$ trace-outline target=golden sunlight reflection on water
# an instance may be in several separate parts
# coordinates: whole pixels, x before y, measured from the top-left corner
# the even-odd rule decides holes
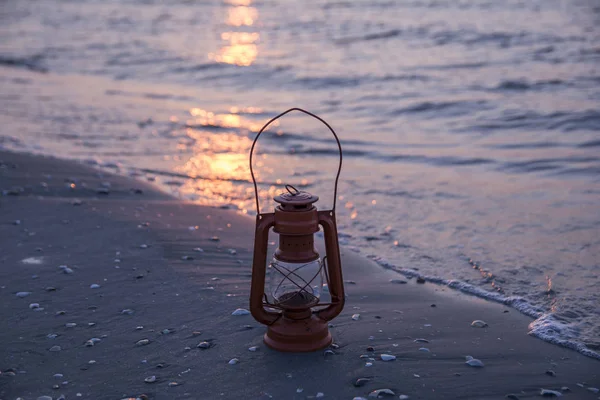
[[[208,53],[209,59],[217,62],[241,66],[249,66],[253,64],[257,58],[258,54],[258,48],[257,43],[260,37],[259,32],[247,31],[226,31],[220,34],[222,40],[227,43],[216,53]],[[227,9],[227,18],[225,22],[228,26],[239,28],[249,27],[254,25],[258,17],[258,12],[256,8],[250,6],[251,0],[237,0],[227,3],[232,6]]]
[[[237,207],[244,213],[254,210],[254,194],[250,179],[250,173],[248,161],[254,135],[266,121],[260,122],[252,121],[237,113],[252,114],[262,112],[257,108],[230,107],[230,113],[217,114],[197,107],[189,109],[191,117],[187,122],[185,134],[190,140],[185,142],[192,143],[192,156],[182,165],[175,170],[196,179],[187,179],[179,189],[181,194],[197,203],[210,205],[221,204],[232,204]],[[275,170],[269,164],[270,159],[267,154],[255,154],[254,170],[257,181],[261,182],[263,176],[271,176]],[[269,200],[281,192],[280,179],[276,179],[277,185],[260,185],[259,194],[261,202]],[[202,129],[205,127],[215,127],[232,130],[216,134],[212,131]],[[239,134],[245,131],[247,135]]]

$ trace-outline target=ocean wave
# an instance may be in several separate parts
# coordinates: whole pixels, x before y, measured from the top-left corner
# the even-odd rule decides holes
[[[540,149],[562,147],[566,147],[569,145],[562,144],[557,142],[547,141],[542,142],[517,143],[493,144],[485,147],[492,149]]]
[[[381,266],[399,273],[409,278],[415,278],[419,277],[431,283],[446,286],[464,293],[512,307],[527,316],[536,319],[529,324],[529,334],[545,341],[575,350],[586,356],[600,360],[600,354],[586,346],[580,339],[580,334],[574,322],[570,322],[556,317],[553,313],[544,310],[532,304],[525,298],[518,296],[507,296],[498,292],[491,292],[463,281],[446,279],[434,276],[424,276],[415,270],[399,267],[376,255],[366,256]]]
[[[600,111],[594,110],[563,112],[564,111],[545,114],[532,111],[514,110],[510,110],[504,116],[487,120],[480,123],[469,126],[464,130],[473,131],[489,131],[519,129],[550,130],[560,130],[566,132],[585,130],[596,131],[600,130]]]
[[[534,82],[528,82],[525,80],[509,80],[501,81],[493,90],[503,91],[508,90],[517,91],[521,91],[541,89],[561,85],[566,85],[567,83],[559,79],[555,79],[553,80],[545,80]]]
[[[396,109],[390,112],[389,115],[394,116],[399,116],[405,114],[428,113],[428,116],[438,116],[443,117],[463,115],[475,112],[476,111],[488,108],[487,104],[485,100],[474,100],[470,101],[438,101],[440,102],[427,101],[421,102],[404,107]]]
[[[600,140],[591,140],[593,141],[588,141],[580,144],[576,147],[584,148],[593,147],[600,147]]]
[[[42,60],[46,57],[41,54],[36,54],[31,56],[21,57],[17,57],[5,55],[0,55],[0,65],[8,67],[18,68],[22,68],[37,72],[44,73],[48,72],[48,69],[42,65]]]
[[[393,29],[391,30],[367,34],[360,36],[352,37],[348,37],[336,39],[333,41],[337,44],[343,45],[350,44],[357,42],[370,41],[374,40],[387,39],[398,36],[403,32],[399,29]]]
[[[573,164],[590,163],[595,163],[600,162],[600,158],[594,157],[585,157],[571,156],[573,157],[539,159],[514,162],[505,162],[498,168],[501,170],[511,172],[535,172],[551,170],[567,169],[568,166]]]

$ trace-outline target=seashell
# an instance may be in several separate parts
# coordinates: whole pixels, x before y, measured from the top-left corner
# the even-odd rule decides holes
[[[231,315],[238,316],[247,315],[251,313],[248,310],[240,308],[239,308],[234,311],[233,311]]]
[[[211,347],[211,344],[209,342],[203,341],[198,344],[197,347],[203,349],[207,349]]]
[[[238,252],[234,249],[229,249],[227,250],[230,255],[236,255],[237,253]]]
[[[427,348],[424,347],[417,349],[422,352],[429,352],[431,351]]]
[[[426,339],[422,338],[418,338],[413,341],[416,343],[428,343],[430,342]]]
[[[197,247],[193,249],[195,252],[203,253],[205,251],[201,248]]]
[[[324,393],[320,392],[318,392],[315,397],[316,398],[322,398],[324,397]]]
[[[555,371],[551,370],[546,370],[545,373],[546,375],[553,376],[553,377],[557,375],[556,374]]]
[[[168,386],[170,387],[174,387],[179,386],[179,383],[174,381],[170,382],[169,382]]]
[[[176,330],[168,328],[163,330],[162,329],[161,333],[166,335],[167,334],[173,333]]]
[[[77,324],[75,323],[66,323],[65,326],[67,328],[73,328],[77,326]]]
[[[473,358],[469,359],[464,363],[472,367],[480,368],[484,367],[484,363],[480,360],[478,359]]]
[[[54,346],[53,346],[48,350],[52,352],[57,352],[62,350],[61,346],[56,345]]]
[[[324,356],[330,355],[334,355],[336,354],[333,350],[329,349],[326,349],[324,352]]]
[[[252,352],[256,352],[258,348],[257,346],[253,346],[247,349]]]
[[[189,261],[194,259],[194,258],[188,255],[184,255],[186,256],[182,256],[181,259],[185,261]]]
[[[228,364],[233,365],[237,364],[238,362],[239,364],[239,359],[235,358],[231,359],[228,363]]]
[[[593,393],[598,394],[600,391],[600,389],[599,388],[591,387],[586,388]]]
[[[542,388],[540,392],[540,395],[543,397],[561,397],[562,395],[562,393],[553,390],[545,389]]]
[[[36,309],[40,308],[40,307],[39,303],[31,303],[29,306],[30,309]]]
[[[98,284],[91,284],[90,287],[90,289],[96,289],[100,288],[100,285]]]
[[[58,337],[58,335],[53,333],[49,334],[47,336],[48,339],[56,339],[54,338]]]
[[[29,296],[32,293],[30,292],[17,292],[16,295],[17,297],[22,298]]]
[[[134,312],[132,309],[125,309],[121,311],[121,314],[127,315],[131,315],[135,313]]]
[[[67,267],[63,269],[63,273],[68,274],[72,274],[74,271],[70,268]]]
[[[374,364],[371,362],[366,362],[365,365],[365,367],[370,367]]]
[[[147,249],[149,246],[146,244],[142,244],[138,247],[142,249]]]
[[[352,384],[356,387],[361,387],[365,385],[372,380],[368,378],[359,378]]]
[[[64,375],[59,373],[55,374],[54,373],[53,377],[59,379],[64,377]]]
[[[147,345],[151,342],[150,341],[149,339],[142,339],[136,342],[137,347],[138,346],[142,346]]]
[[[391,355],[387,354],[381,354],[380,356],[382,361],[392,361],[396,359],[396,356]]]
[[[377,398],[381,396],[382,395],[393,396],[396,394],[390,389],[386,389],[379,389],[375,390],[370,393],[369,392],[369,397],[373,397]]]
[[[152,383],[156,382],[157,379],[156,376],[152,375],[153,376],[150,376],[144,379],[145,382],[148,383]]]
[[[85,346],[87,347],[91,347],[94,346],[94,342],[90,340],[89,340],[85,342]]]
[[[410,398],[408,397],[410,396],[406,395],[403,394],[399,396],[399,399],[402,400],[406,400]]]
[[[359,320],[360,316],[360,314],[353,314],[351,318],[351,319],[355,321]]]
[[[471,324],[472,327],[483,328],[483,327],[487,327],[488,325],[487,323],[481,320],[474,320]]]
[[[220,240],[221,239],[217,236],[214,236],[209,239],[214,242],[219,242]]]

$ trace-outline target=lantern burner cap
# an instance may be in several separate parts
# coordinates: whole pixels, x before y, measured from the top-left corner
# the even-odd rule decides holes
[[[300,191],[291,185],[285,185],[287,192],[286,192],[274,197],[274,200],[281,205],[284,210],[291,210],[302,211],[311,208],[310,206],[314,203],[319,200],[319,197],[304,191]]]

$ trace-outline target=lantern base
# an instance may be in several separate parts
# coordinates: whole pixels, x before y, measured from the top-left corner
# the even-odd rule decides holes
[[[267,346],[275,350],[285,352],[310,352],[322,349],[328,346],[332,343],[332,337],[328,329],[328,323],[314,315],[301,320],[287,318],[284,316],[268,327],[267,333],[264,336],[264,341]]]

